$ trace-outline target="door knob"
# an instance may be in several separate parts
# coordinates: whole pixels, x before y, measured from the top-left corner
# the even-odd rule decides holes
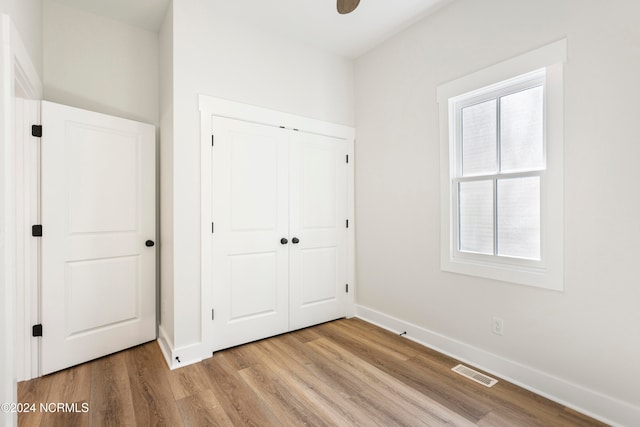
[[[145,243],[146,246],[149,247],[153,247],[155,245],[154,241],[151,240],[147,240]]]
[[[282,238],[280,241],[281,244],[284,245],[288,243],[288,240],[286,238]]]
[[[301,241],[296,237],[295,236],[292,240],[293,245],[294,244],[297,244]]]

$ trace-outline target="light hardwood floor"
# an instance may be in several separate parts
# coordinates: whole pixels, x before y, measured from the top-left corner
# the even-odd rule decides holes
[[[232,426],[300,426],[304,425],[421,426],[599,426],[603,424],[504,381],[489,389],[450,371],[457,361],[358,319],[343,319],[216,353],[209,360],[172,371],[168,369],[155,342],[147,344],[38,379],[19,384],[19,402],[38,403],[73,403],[88,403],[88,411],[77,413],[47,413],[40,411],[19,415],[19,426]]]

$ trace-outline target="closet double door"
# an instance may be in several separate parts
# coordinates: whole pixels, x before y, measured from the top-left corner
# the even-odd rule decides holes
[[[212,233],[213,351],[218,350],[331,320],[344,317],[347,309],[347,182],[346,143],[336,138],[237,120],[213,117],[214,141],[212,151]]]

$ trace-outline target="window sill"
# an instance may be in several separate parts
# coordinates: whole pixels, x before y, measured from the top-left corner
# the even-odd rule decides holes
[[[562,291],[564,287],[563,280],[563,275],[561,269],[553,268],[546,266],[537,267],[517,265],[504,262],[490,262],[473,259],[461,258],[456,258],[447,254],[442,256],[441,261],[441,270],[448,272],[501,281],[511,283],[558,291]]]

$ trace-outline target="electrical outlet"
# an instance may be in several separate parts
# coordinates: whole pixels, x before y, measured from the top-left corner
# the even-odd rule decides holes
[[[500,336],[504,335],[504,320],[502,319],[497,317],[493,317],[492,322],[492,332],[497,335],[501,335]]]

